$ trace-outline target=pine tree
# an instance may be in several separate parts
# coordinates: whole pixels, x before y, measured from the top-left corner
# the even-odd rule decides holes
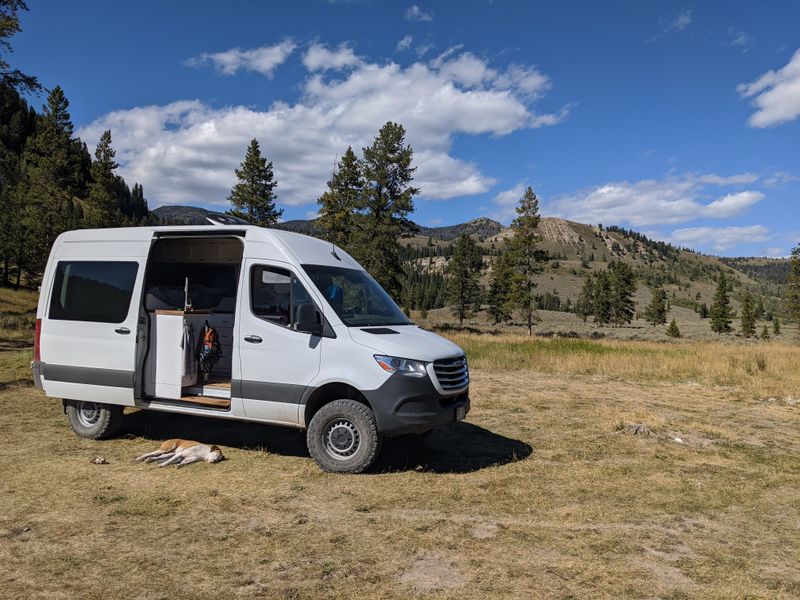
[[[732,319],[730,303],[728,282],[724,273],[721,273],[718,282],[713,303],[710,309],[711,325],[711,330],[719,334],[732,332],[731,323]]]
[[[635,305],[634,296],[636,289],[635,277],[632,268],[626,263],[619,261],[615,261],[609,264],[608,269],[610,280],[610,289],[612,313],[612,320],[615,324],[620,325],[624,323],[628,323],[632,320],[635,313]]]
[[[753,337],[756,333],[756,318],[755,309],[752,296],[749,292],[745,292],[742,300],[741,313],[741,332],[744,337]]]
[[[681,333],[679,329],[675,319],[673,318],[670,323],[666,331],[668,336],[674,338],[681,338]]]
[[[119,199],[119,188],[117,176],[114,172],[118,166],[115,160],[115,152],[111,144],[112,140],[110,130],[106,130],[102,135],[95,151],[95,158],[91,168],[92,182],[89,187],[89,195],[85,203],[85,214],[84,225],[90,227],[114,227],[120,225],[122,221]]]
[[[781,331],[780,321],[778,317],[776,316],[773,321],[773,331],[774,335],[780,335]]]
[[[492,317],[495,324],[512,320],[511,287],[511,277],[513,272],[508,253],[503,252],[494,261],[492,265],[492,271],[488,295],[488,313]]]
[[[507,242],[509,258],[513,267],[513,271],[511,279],[511,296],[513,305],[520,310],[527,325],[529,335],[532,335],[533,322],[538,318],[535,305],[536,301],[533,292],[536,286],[535,277],[541,270],[541,263],[547,258],[545,253],[536,248],[541,239],[537,231],[540,220],[538,205],[538,199],[532,188],[528,187],[516,209],[517,216],[512,222],[510,228],[514,234]]]
[[[790,269],[787,281],[787,287],[785,299],[786,309],[790,320],[794,320],[800,327],[800,243],[791,252]]]
[[[645,320],[650,323],[653,327],[667,323],[667,312],[666,301],[667,297],[663,288],[653,288],[652,293],[652,300],[645,310]]]
[[[358,235],[353,245],[355,256],[372,276],[394,297],[398,297],[402,288],[403,269],[399,256],[399,238],[414,232],[416,226],[407,218],[414,210],[413,198],[420,191],[411,185],[416,167],[412,167],[413,149],[405,143],[405,130],[402,125],[388,121],[380,130],[371,146],[363,149],[364,203],[365,214]]]
[[[765,324],[762,331],[761,337],[763,340],[767,340],[771,338],[770,337],[769,331],[767,325]]]
[[[22,156],[21,167],[24,174],[19,190],[22,211],[18,216],[24,227],[20,240],[19,268],[28,270],[32,278],[36,278],[43,269],[53,242],[60,233],[78,227],[82,213],[75,197],[83,190],[83,181],[87,175],[82,172],[82,159],[79,148],[72,137],[74,129],[68,109],[69,103],[62,89],[57,85],[49,94],[41,115],[37,120],[35,132],[27,139]]]
[[[708,308],[706,303],[702,303],[699,307],[698,313],[701,319],[705,319],[708,318],[709,314]]]
[[[582,288],[575,305],[575,313],[582,318],[584,322],[588,319],[586,318],[594,314],[594,297],[595,293],[594,288],[594,280],[592,276],[585,276]]]
[[[360,213],[364,207],[364,184],[361,165],[351,147],[348,147],[331,178],[327,183],[328,189],[317,201],[320,208],[317,223],[324,233],[326,239],[350,252],[359,221]]]
[[[593,305],[594,323],[600,325],[605,325],[611,322],[613,318],[613,312],[611,286],[610,278],[607,271],[601,271],[596,274],[594,289]]]
[[[268,227],[277,223],[283,213],[283,209],[277,209],[275,201],[277,197],[274,190],[278,183],[274,178],[272,161],[268,162],[262,155],[259,143],[254,137],[250,142],[240,169],[234,169],[238,182],[233,187],[228,198],[233,208],[228,212],[232,215],[244,219],[253,224],[263,227]]]
[[[0,0],[0,85],[5,86],[21,93],[37,93],[42,89],[36,77],[24,74],[20,70],[12,68],[1,54],[12,52],[11,44],[8,39],[21,31],[18,14],[22,10],[27,10],[26,3],[22,0]]]
[[[481,252],[478,246],[472,238],[465,234],[461,234],[454,245],[453,255],[447,264],[446,271],[448,278],[448,302],[452,305],[453,315],[459,319],[459,327],[463,327],[463,320],[473,315],[472,309],[480,298],[480,289],[478,278],[483,265]]]

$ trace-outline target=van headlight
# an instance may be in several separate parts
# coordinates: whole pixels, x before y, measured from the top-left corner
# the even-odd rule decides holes
[[[383,355],[374,355],[375,360],[382,369],[391,374],[399,374],[414,377],[427,377],[426,362]]]

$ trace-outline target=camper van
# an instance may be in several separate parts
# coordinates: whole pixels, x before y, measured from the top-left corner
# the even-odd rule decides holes
[[[37,312],[33,372],[35,384],[49,396],[61,399],[70,425],[80,438],[101,439],[113,436],[121,424],[124,407],[263,423],[305,429],[310,454],[324,471],[352,473],[364,471],[375,461],[385,437],[420,436],[438,426],[464,419],[470,408],[468,365],[463,351],[457,345],[413,324],[375,280],[346,251],[322,240],[286,231],[257,227],[222,218],[210,225],[145,227],[70,231],[59,236],[53,245],[43,278]],[[205,356],[210,341],[214,351]]]

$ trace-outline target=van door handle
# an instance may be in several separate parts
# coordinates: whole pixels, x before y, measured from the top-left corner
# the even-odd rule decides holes
[[[126,335],[130,334],[130,329],[126,327],[115,328],[115,332],[122,335]]]
[[[244,338],[245,341],[251,343],[261,343],[263,339],[259,336],[255,335],[249,335],[245,337]]]

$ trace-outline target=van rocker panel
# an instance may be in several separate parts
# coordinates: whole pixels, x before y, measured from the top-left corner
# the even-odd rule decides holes
[[[428,377],[417,378],[404,375],[393,374],[378,389],[363,392],[375,414],[379,432],[384,435],[395,436],[410,433],[420,433],[438,426],[456,422],[456,408],[465,407],[467,413],[471,407],[467,388],[455,395],[441,395]]]

